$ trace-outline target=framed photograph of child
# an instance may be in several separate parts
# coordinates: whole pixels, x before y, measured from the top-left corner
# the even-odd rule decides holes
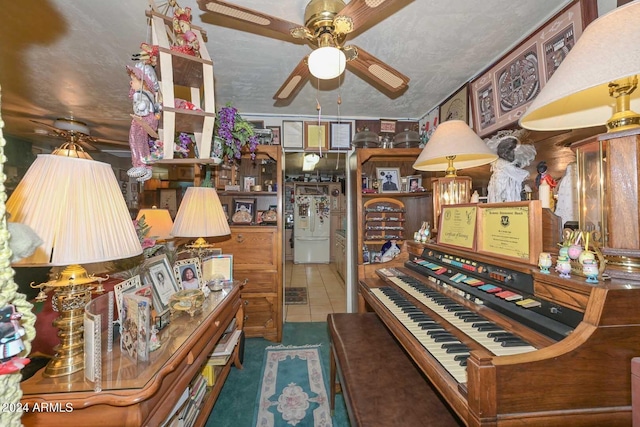
[[[196,257],[177,261],[174,265],[174,273],[180,289],[187,290],[200,289],[202,286],[202,277],[200,263],[200,259]]]
[[[414,175],[412,176],[407,176],[407,190],[405,191],[411,192],[415,192],[422,191],[422,176],[420,175]]]
[[[383,193],[386,192],[401,192],[401,177],[399,168],[376,168],[376,174],[377,178],[381,184],[379,186],[379,191]]]

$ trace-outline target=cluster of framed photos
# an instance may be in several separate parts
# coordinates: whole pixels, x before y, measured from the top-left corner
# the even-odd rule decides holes
[[[208,284],[213,281],[225,282],[233,280],[233,256],[229,254],[219,254],[215,255],[208,255],[202,258],[196,257],[180,260],[171,265],[166,255],[161,255],[150,258],[145,262],[143,273],[126,280],[114,286],[114,291],[119,318],[123,319],[126,308],[125,295],[135,295],[147,298],[153,308],[150,315],[154,321],[153,325],[159,330],[169,321],[171,298],[175,293],[183,290],[206,289],[205,295],[209,293]]]
[[[428,140],[439,123],[450,120],[461,120],[469,124],[480,137],[486,137],[501,129],[516,123],[550,78],[579,38],[583,30],[597,15],[597,10],[584,0],[573,0],[562,10],[473,80],[462,85],[440,104],[427,113],[420,121],[420,128]],[[391,129],[391,123],[383,123],[387,128]]]
[[[230,210],[228,204],[223,204],[223,209],[227,215],[228,220],[234,224],[250,224],[273,223],[277,223],[277,205],[270,205],[267,210],[256,210],[256,198],[234,198],[231,214],[229,214]]]
[[[386,167],[380,167],[376,169],[376,176],[372,178],[364,175],[362,177],[362,189],[373,189],[374,185],[373,180],[377,180],[377,192],[381,193],[404,192],[419,192],[424,191],[422,184],[422,175],[401,176],[400,172],[400,168]]]
[[[286,148],[298,148],[307,151],[336,150],[344,149],[347,150],[351,148],[352,132],[352,122],[296,121],[284,120],[282,124],[282,145]]]

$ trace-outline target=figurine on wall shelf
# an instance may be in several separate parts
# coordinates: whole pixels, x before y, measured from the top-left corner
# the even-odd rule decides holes
[[[159,138],[157,133],[160,109],[156,99],[159,89],[159,84],[153,66],[140,62],[133,67],[129,66],[125,67],[130,77],[130,87],[129,96],[132,101],[133,113],[129,136],[129,142],[133,167],[127,171],[128,176],[134,177],[141,182],[151,179],[151,166],[147,163],[151,162],[150,150],[151,138]]]
[[[522,199],[523,183],[529,176],[529,172],[523,168],[529,165],[536,155],[536,151],[534,146],[530,144],[522,144],[520,140],[524,133],[521,129],[517,131],[501,131],[491,138],[485,141],[488,147],[497,153],[498,159],[491,164],[492,174],[488,186],[488,203],[520,201]]]

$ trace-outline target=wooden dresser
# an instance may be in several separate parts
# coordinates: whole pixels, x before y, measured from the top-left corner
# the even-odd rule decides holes
[[[84,380],[84,371],[58,378],[43,378],[42,369],[29,379],[21,383],[23,394],[21,403],[30,410],[22,416],[22,423],[26,426],[90,426],[95,427],[118,426],[160,426],[174,412],[174,408],[184,391],[198,373],[228,325],[236,317],[238,327],[242,327],[243,312],[239,286],[233,286],[220,292],[213,292],[205,301],[202,312],[192,318],[185,313],[175,317],[159,335],[163,345],[150,355],[150,361],[135,363],[120,353],[119,346],[115,343],[113,353],[103,351],[102,372],[102,392],[95,392],[93,384]],[[231,364],[238,356],[236,347],[235,354],[219,373],[214,385],[208,389],[195,422],[196,427],[204,425],[217,398],[231,368]]]
[[[282,264],[281,260],[282,244],[278,227],[274,226],[231,226],[231,238],[220,242],[216,242],[216,247],[221,247],[224,254],[233,254],[233,268],[234,279],[243,281],[248,279],[242,290],[242,298],[244,306],[244,329],[247,337],[261,337],[273,341],[281,342],[282,308]]]

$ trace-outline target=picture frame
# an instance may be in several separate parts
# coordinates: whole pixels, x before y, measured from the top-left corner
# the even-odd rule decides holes
[[[167,209],[170,213],[173,219],[177,213],[178,205],[178,190],[174,188],[171,189],[159,189],[159,199],[158,208],[163,209]]]
[[[389,192],[401,192],[401,181],[400,168],[380,167],[376,167],[376,177],[381,183],[378,190],[382,193]]]
[[[568,5],[476,78],[470,82],[469,86],[472,120],[475,131],[481,137],[485,137],[517,122],[538,94],[569,51],[582,34],[584,28],[597,16],[597,12],[588,7],[583,10],[582,0],[574,0]]]
[[[256,185],[256,177],[254,176],[245,176],[243,180],[243,191],[247,192],[251,192],[251,187]]]
[[[253,121],[248,121],[249,124],[255,129],[263,129],[265,128],[264,123],[264,121],[260,120],[255,120]]]
[[[283,120],[282,125],[282,144],[284,148],[296,148],[303,149],[303,121],[293,121]]]
[[[169,310],[169,301],[171,296],[179,290],[172,268],[166,255],[160,255],[148,259],[145,263],[146,277],[147,284],[151,286],[153,297],[153,303],[157,314],[161,315]]]
[[[266,211],[260,210],[256,212],[256,224],[261,224],[264,220],[263,221],[263,216]]]
[[[225,203],[221,205],[224,213],[227,220],[228,222],[229,220],[229,205]]]
[[[340,122],[330,122],[330,146],[332,150],[351,149],[352,131],[352,123],[348,122],[344,123]]]
[[[267,126],[266,128],[271,130],[272,132],[272,138],[271,145],[281,145],[281,127],[279,126]]]
[[[175,277],[177,281],[180,290],[188,290],[199,289],[203,286],[200,262],[200,258],[196,257],[176,261],[173,268]]]
[[[468,97],[468,83],[467,83],[457,90],[439,106],[439,117],[441,122],[452,120],[461,120],[468,124],[469,122],[468,106],[469,102]]]
[[[440,223],[438,228],[437,239],[437,244],[472,251],[476,251],[477,237],[477,213],[478,209],[476,204],[459,204],[455,205],[443,205],[439,219]]]
[[[380,132],[396,134],[396,120],[382,119],[380,121]]]
[[[140,275],[136,275],[115,285],[114,286],[114,291],[118,316],[120,320],[123,306],[123,297],[124,293],[129,292],[141,287],[142,283]]]
[[[428,141],[438,125],[440,121],[439,110],[439,106],[436,106],[425,115],[419,122],[421,134],[424,134],[423,139],[425,142]]]
[[[256,198],[240,198],[238,199],[233,199],[233,209],[232,222],[235,224],[249,224],[253,222],[255,218],[255,210]]]
[[[407,187],[406,191],[409,192],[416,192],[421,191],[422,187],[422,176],[420,175],[412,175],[406,177],[407,181]]]
[[[304,124],[304,151],[314,151],[329,150],[329,122],[305,121]]]
[[[233,254],[221,254],[219,255],[209,255],[202,259],[202,278],[205,284],[216,280],[227,281],[233,281]]]

